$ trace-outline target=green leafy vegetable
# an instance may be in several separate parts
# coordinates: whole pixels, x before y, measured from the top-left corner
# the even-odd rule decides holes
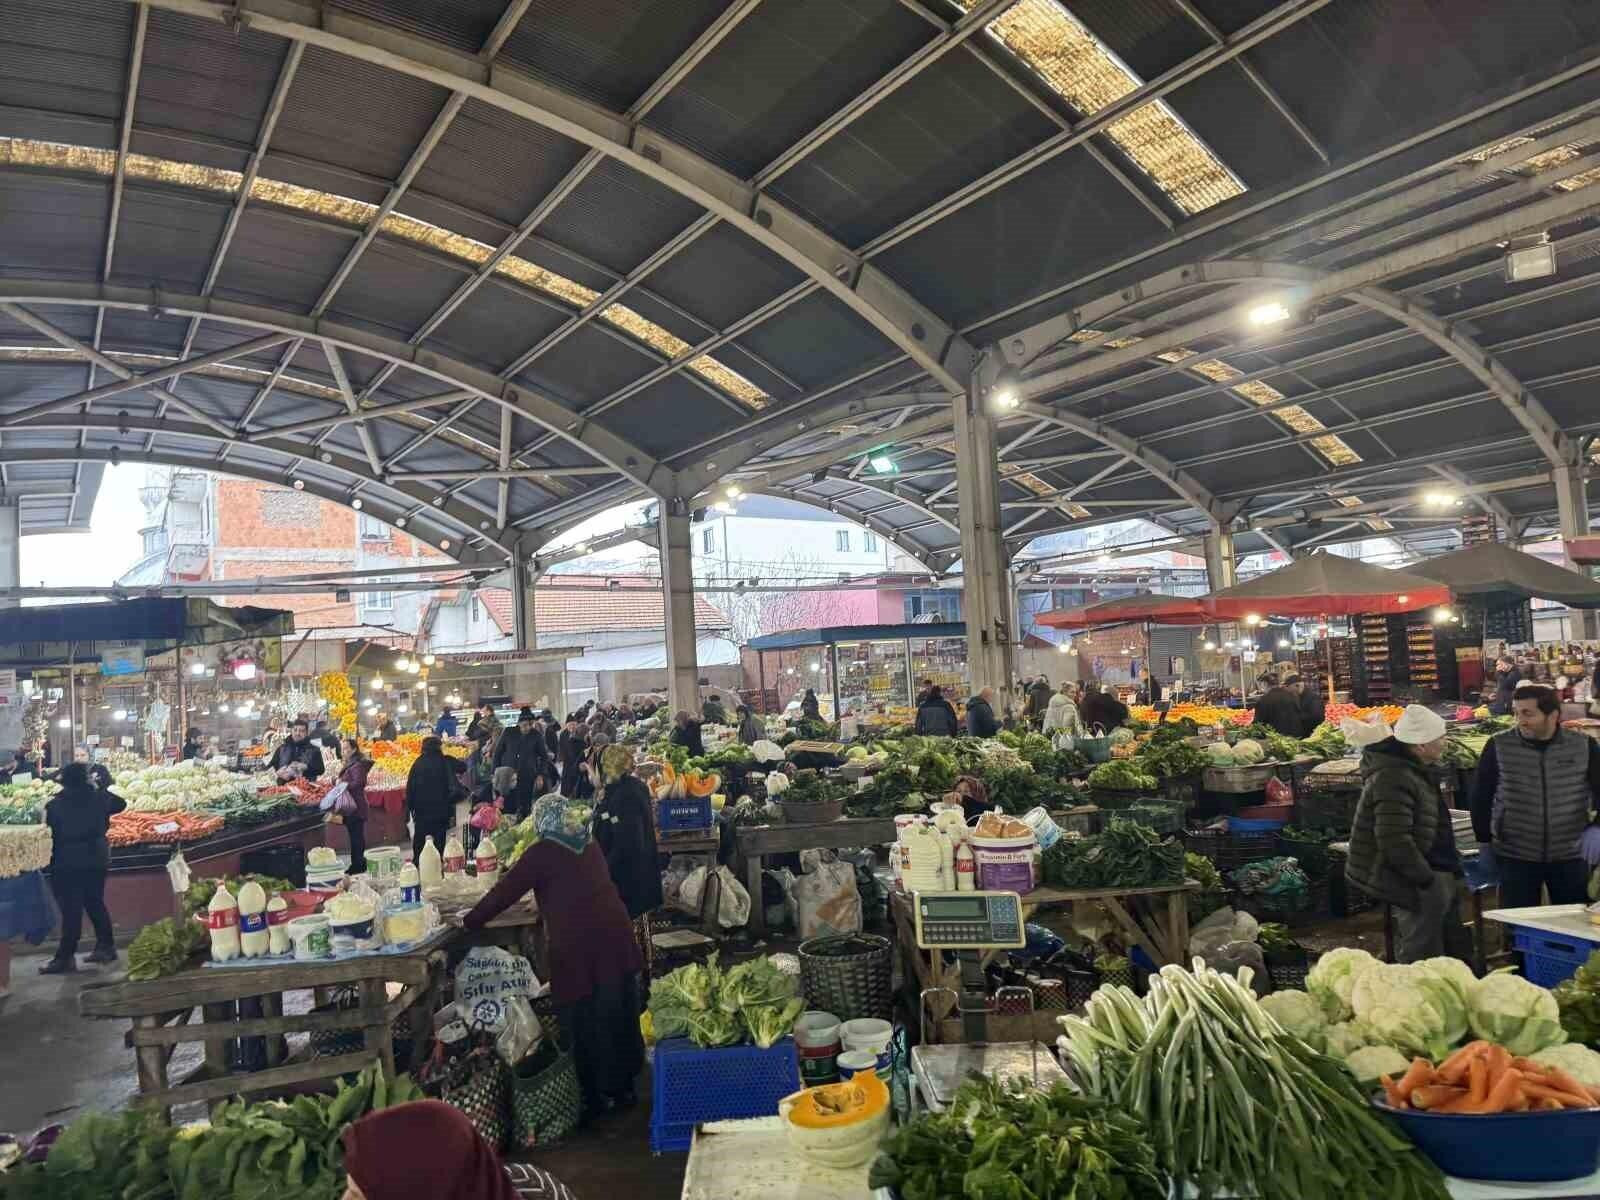
[[[1174,838],[1163,839],[1148,827],[1132,821],[1112,819],[1102,833],[1086,837],[1063,835],[1043,855],[1042,867],[1046,881],[1054,886],[1073,889],[1092,888],[1139,887],[1178,882],[1182,879],[1185,861],[1183,848]]]
[[[148,981],[174,974],[183,969],[191,957],[205,945],[209,936],[206,927],[189,917],[181,918],[165,918],[146,926],[135,936],[128,949],[128,979],[135,981]]]
[[[1595,951],[1575,974],[1552,989],[1558,1005],[1561,1024],[1571,1040],[1588,1045],[1600,1045],[1600,951]]]
[[[1114,759],[1096,767],[1088,776],[1088,784],[1093,789],[1150,792],[1156,792],[1158,785],[1157,779],[1142,769],[1138,759]]]

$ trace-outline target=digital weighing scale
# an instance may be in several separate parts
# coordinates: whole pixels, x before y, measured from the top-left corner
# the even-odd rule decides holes
[[[942,1111],[962,1082],[975,1073],[1007,1079],[1026,1074],[1038,1088],[1067,1080],[1050,1050],[1036,1041],[995,1043],[985,1042],[990,1009],[983,972],[983,951],[1021,948],[1026,942],[1021,898],[1017,893],[996,891],[917,892],[913,898],[916,943],[921,949],[957,952],[962,988],[958,995],[950,989],[930,989],[954,996],[962,1022],[964,1043],[956,1045],[929,1045],[926,1036],[911,1052],[912,1073],[922,1102],[932,1111]],[[1028,993],[1028,1011],[1032,1012],[1032,993]],[[929,993],[924,991],[923,1017]]]

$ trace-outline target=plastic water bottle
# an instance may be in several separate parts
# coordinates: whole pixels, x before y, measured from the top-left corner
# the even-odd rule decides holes
[[[415,864],[407,863],[401,868],[397,880],[401,893],[401,904],[413,904],[420,903],[421,895],[420,878],[418,868]]]
[[[955,891],[976,891],[976,869],[974,853],[969,842],[964,839],[954,848],[954,857]]]
[[[214,961],[227,961],[240,957],[241,951],[238,905],[224,883],[219,884],[208,906],[207,922],[210,938],[211,956]]]

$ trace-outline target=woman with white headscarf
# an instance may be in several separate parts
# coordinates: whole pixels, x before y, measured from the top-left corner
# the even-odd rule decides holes
[[[1392,729],[1380,719],[1365,722],[1347,718],[1340,726],[1348,740],[1363,748],[1362,765],[1364,784],[1353,825],[1346,875],[1351,884],[1393,906],[1396,929],[1395,959],[1405,964],[1444,954],[1461,942],[1462,928],[1457,912],[1457,879],[1462,873],[1448,807],[1427,769],[1442,756],[1446,740],[1445,721],[1424,706],[1409,705]]]

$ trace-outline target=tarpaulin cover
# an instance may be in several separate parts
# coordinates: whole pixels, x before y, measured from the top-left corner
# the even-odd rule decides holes
[[[1407,570],[1447,585],[1456,596],[1506,593],[1529,599],[1543,599],[1581,608],[1600,608],[1600,585],[1583,574],[1499,543],[1485,543],[1414,564]]]
[[[1201,602],[1215,618],[1237,618],[1252,615],[1312,616],[1407,612],[1450,602],[1450,590],[1434,580],[1409,572],[1373,566],[1353,559],[1318,551],[1279,570],[1203,597]]]
[[[293,633],[292,613],[253,606],[226,607],[196,598],[142,597],[107,603],[88,603],[0,609],[0,644],[51,642],[141,640],[182,640],[209,625],[219,628],[205,631],[228,638],[230,629],[252,637]]]
[[[1134,595],[1109,599],[1083,606],[1041,613],[1037,619],[1038,624],[1054,628],[1085,628],[1102,625],[1144,621],[1168,625],[1200,625],[1214,619],[1203,606],[1198,598],[1173,596],[1150,593],[1139,593]]]

